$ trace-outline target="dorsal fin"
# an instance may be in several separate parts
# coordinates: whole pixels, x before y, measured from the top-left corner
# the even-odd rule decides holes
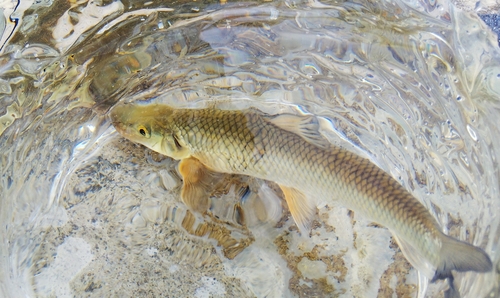
[[[307,116],[301,116],[290,114],[279,114],[281,115],[269,116],[262,117],[267,121],[279,127],[280,128],[301,136],[303,139],[312,144],[323,149],[327,149],[331,147],[331,144],[323,137],[319,131],[319,125],[318,121],[316,117],[311,115]]]

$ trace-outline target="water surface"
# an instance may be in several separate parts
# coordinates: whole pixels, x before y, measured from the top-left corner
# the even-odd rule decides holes
[[[337,205],[320,207],[309,238],[299,234],[274,184],[246,177],[224,176],[213,197],[210,212],[204,216],[192,213],[178,200],[181,182],[175,162],[121,138],[112,127],[105,113],[119,101],[161,102],[181,107],[257,108],[269,113],[311,113],[321,118],[322,132],[331,142],[369,158],[404,184],[436,217],[446,233],[485,249],[497,261],[500,213],[498,160],[500,156],[498,117],[500,110],[500,60],[496,37],[487,30],[478,17],[459,10],[444,2],[399,1],[368,3],[364,1],[275,1],[207,4],[180,1],[166,5],[162,2],[106,1],[81,2],[43,1],[19,5],[11,17],[16,23],[6,22],[0,59],[0,142],[2,146],[0,192],[0,261],[1,296],[56,297],[78,296],[256,297],[348,297],[439,296],[448,285],[444,282],[429,284],[406,261],[388,231]],[[498,291],[497,267],[490,274],[456,274],[456,282],[463,297],[482,297]]]

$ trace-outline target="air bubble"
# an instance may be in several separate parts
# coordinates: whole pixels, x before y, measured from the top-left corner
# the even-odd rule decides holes
[[[467,125],[467,130],[472,139],[477,142],[478,140],[477,134],[476,133],[474,129],[469,125]]]

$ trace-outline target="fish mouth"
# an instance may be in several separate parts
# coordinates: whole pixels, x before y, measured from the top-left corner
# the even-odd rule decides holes
[[[122,134],[125,132],[124,126],[125,126],[122,122],[114,121],[111,122],[114,127],[116,130],[117,131]]]
[[[113,126],[114,126],[117,131],[121,134],[125,134],[127,129],[126,130],[127,126],[123,118],[126,113],[127,108],[124,104],[119,104],[112,108],[110,112],[109,113],[109,117]]]

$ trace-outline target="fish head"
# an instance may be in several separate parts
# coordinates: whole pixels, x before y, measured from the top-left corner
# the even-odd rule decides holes
[[[167,105],[152,104],[144,105],[127,103],[116,105],[110,112],[110,117],[113,125],[120,134],[131,141],[141,144],[155,151],[173,158],[178,159],[184,158],[190,155],[188,148],[181,138],[175,134],[172,124],[172,116],[175,110]]]

